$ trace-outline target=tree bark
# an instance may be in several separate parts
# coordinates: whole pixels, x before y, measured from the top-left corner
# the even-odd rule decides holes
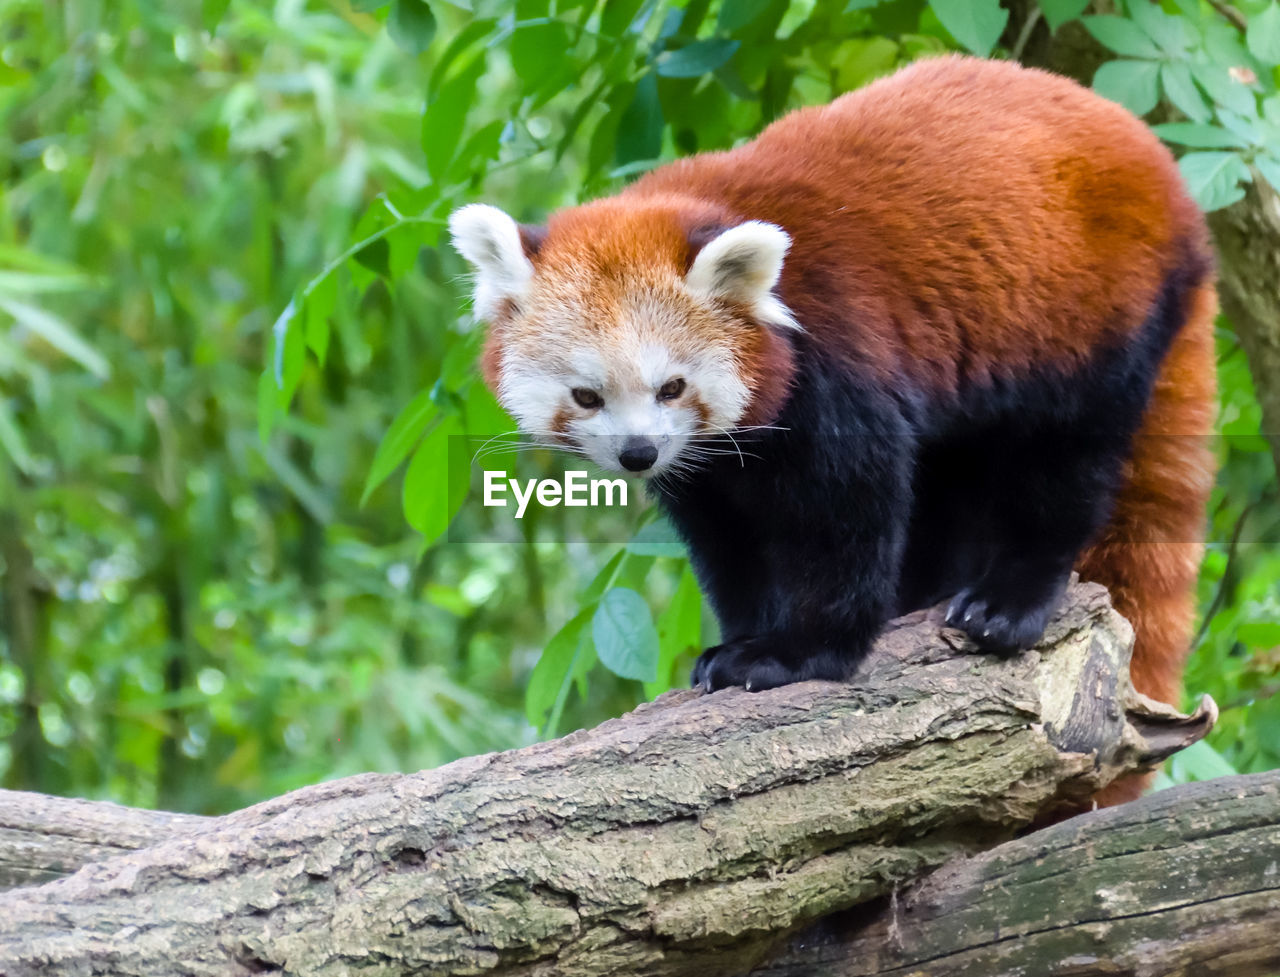
[[[1280,195],[1257,173],[1241,202],[1208,215],[1219,256],[1219,293],[1222,310],[1231,322],[1248,359],[1262,414],[1262,427],[1269,444],[1276,470],[1280,474]]]
[[[927,974],[931,977],[1088,977],[1092,975],[1265,977],[1280,970],[1280,776],[1274,772],[1179,786],[1122,806],[1083,815],[970,858],[958,860],[874,907],[836,915],[794,939],[776,960],[752,973],[755,977],[882,977]]]
[[[0,861],[52,872],[124,847],[145,846],[86,866],[65,879],[0,894],[0,971],[9,977],[38,973],[187,975],[273,973],[303,974],[674,975],[740,975],[766,958],[791,931],[891,891],[955,856],[995,845],[1057,803],[1076,803],[1119,774],[1146,768],[1206,732],[1216,713],[1210,701],[1186,718],[1133,692],[1126,677],[1131,631],[1098,586],[1075,584],[1038,650],[1003,659],[976,654],[932,612],[911,615],[892,625],[852,684],[808,683],[765,692],[674,693],[595,729],[524,749],[467,759],[418,775],[365,775],[308,788],[225,817],[164,822],[109,806],[57,801],[9,794],[0,810]],[[18,830],[24,858],[1,847]],[[51,837],[48,850],[36,843],[42,827]],[[67,851],[66,838],[90,846]]]

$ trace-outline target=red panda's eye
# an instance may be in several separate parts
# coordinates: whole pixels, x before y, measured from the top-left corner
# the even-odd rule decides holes
[[[660,401],[668,401],[676,399],[683,393],[686,387],[686,382],[681,378],[676,378],[666,382],[659,390],[657,396]]]
[[[571,390],[571,395],[575,402],[581,407],[585,409],[593,409],[598,408],[603,405],[603,401],[600,395],[595,391],[585,388],[575,388]]]

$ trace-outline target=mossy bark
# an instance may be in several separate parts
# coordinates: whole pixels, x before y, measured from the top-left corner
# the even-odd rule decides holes
[[[1084,977],[1090,975],[1267,977],[1280,967],[1280,771],[1180,786],[1123,806],[1083,815],[970,858],[957,860],[880,905],[835,916],[793,940],[786,950],[752,977],[882,977],[926,974],[930,977]]]
[[[947,861],[998,844],[1058,802],[1075,803],[1117,775],[1145,767],[1204,733],[1213,717],[1212,705],[1184,718],[1133,693],[1126,674],[1131,632],[1096,585],[1075,585],[1038,649],[1006,659],[977,655],[931,611],[893,624],[853,684],[809,683],[766,692],[673,693],[618,720],[545,744],[461,761],[418,775],[365,775],[311,787],[221,818],[162,820],[113,807],[9,793],[0,805],[0,862],[25,872],[73,867],[64,842],[69,832],[92,859],[138,844],[138,850],[89,863],[67,878],[0,894],[0,971],[9,977],[38,973],[196,975],[259,973],[477,975],[735,975],[761,963],[792,931],[883,895]],[[40,825],[59,849],[41,865]],[[4,851],[17,830],[23,844]]]

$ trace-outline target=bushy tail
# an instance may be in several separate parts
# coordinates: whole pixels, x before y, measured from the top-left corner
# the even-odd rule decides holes
[[[1145,414],[1113,516],[1095,544],[1083,554],[1076,567],[1082,578],[1105,584],[1116,607],[1136,629],[1131,674],[1136,689],[1154,698],[1177,705],[1193,627],[1195,586],[1203,550],[1205,507],[1214,480],[1215,458],[1209,440],[1215,416],[1216,392],[1213,326],[1217,308],[1215,290],[1206,283],[1195,292],[1186,322],[1175,338],[1158,375],[1152,401]],[[1099,804],[1115,804],[1138,797],[1150,777],[1130,777],[1118,781],[1096,796]]]

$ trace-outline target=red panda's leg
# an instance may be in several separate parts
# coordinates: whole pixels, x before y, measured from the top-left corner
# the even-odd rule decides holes
[[[993,650],[1027,648],[1041,636],[1071,570],[1086,545],[1096,539],[1122,497],[1117,499],[1132,455],[1141,448],[1133,439],[1161,395],[1157,382],[1165,378],[1174,350],[1190,330],[1199,333],[1204,259],[1189,247],[1167,274],[1145,317],[1121,343],[1102,345],[1088,360],[1071,365],[1055,378],[1045,373],[998,389],[1004,414],[992,425],[991,471],[986,477],[996,530],[990,544],[991,561],[985,573],[957,596],[948,611],[948,622],[968,633],[979,645]]]
[[[947,623],[966,632],[980,647],[993,651],[1014,651],[1031,646],[1040,638],[1063,593],[1072,568],[1081,550],[1108,518],[1129,447],[1128,432],[1137,422],[1140,403],[1134,405],[1132,420],[1109,418],[1119,428],[1111,434],[1084,433],[1050,425],[1028,436],[995,437],[989,470],[983,483],[988,491],[987,539],[978,541],[987,554],[985,570],[955,595],[948,608]],[[1082,418],[1078,426],[1093,426]]]
[[[863,434],[859,436],[817,437],[788,459],[797,465],[783,481],[768,472],[764,481],[782,493],[772,496],[765,489],[751,515],[752,525],[737,530],[725,526],[717,537],[703,538],[690,530],[688,501],[668,506],[684,536],[719,618],[726,642],[705,651],[693,668],[692,683],[709,691],[731,686],[759,690],[810,679],[844,680],[864,656],[894,609],[910,510],[913,457],[909,439],[897,433]],[[724,538],[751,531],[760,542],[760,551],[749,561],[725,559]],[[755,607],[745,609],[735,597],[741,585],[757,587]]]

